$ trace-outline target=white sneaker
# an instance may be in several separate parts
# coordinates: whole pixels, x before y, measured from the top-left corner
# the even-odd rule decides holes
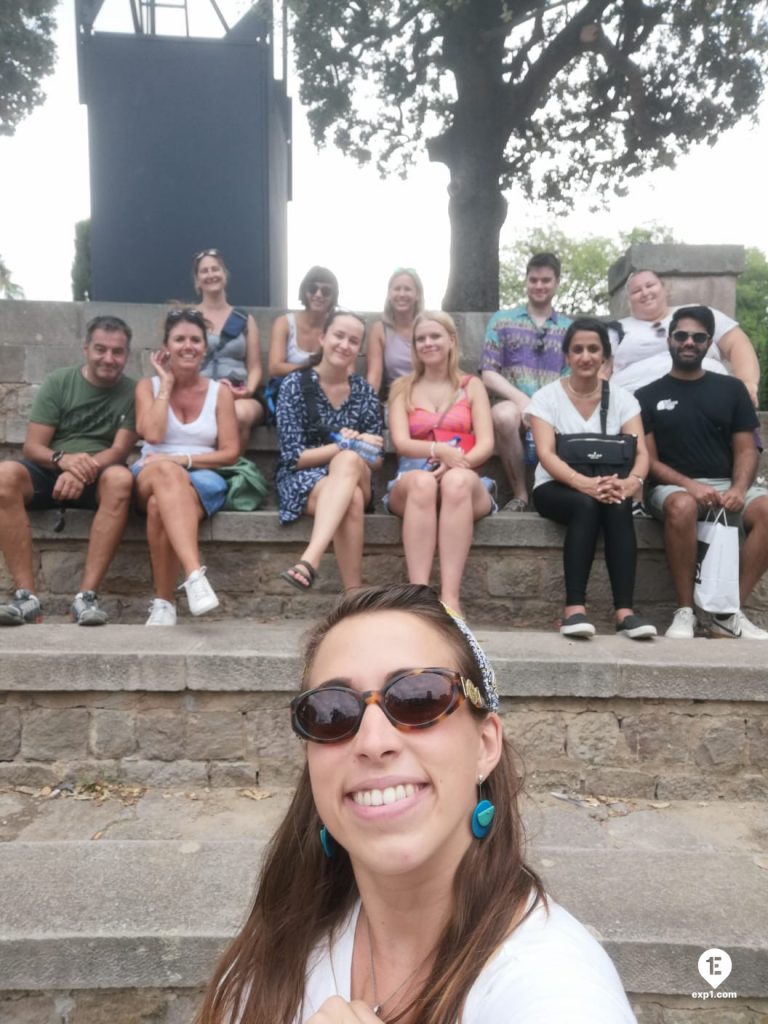
[[[206,566],[192,572],[182,585],[186,592],[190,613],[194,616],[199,616],[213,610],[219,606],[219,601],[206,577]]]
[[[722,619],[713,615],[711,623],[711,629],[715,634],[732,638],[740,638],[758,640],[768,640],[768,633],[753,624],[742,611],[738,611]]]
[[[177,623],[177,613],[175,604],[166,600],[158,598],[154,598],[151,602],[149,608],[149,616],[145,624],[147,626],[175,626]]]
[[[677,609],[673,617],[672,623],[665,633],[665,637],[676,639],[694,639],[697,621],[693,608],[689,607],[683,607]]]

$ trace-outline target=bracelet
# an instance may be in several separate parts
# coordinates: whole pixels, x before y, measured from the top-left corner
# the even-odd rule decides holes
[[[191,454],[187,453],[186,452],[187,463],[187,467],[186,465],[187,470],[191,470],[192,468],[192,458]]]
[[[646,486],[645,485],[645,479],[641,476],[639,474],[635,474],[633,473],[632,475],[635,479],[639,481],[642,487]]]

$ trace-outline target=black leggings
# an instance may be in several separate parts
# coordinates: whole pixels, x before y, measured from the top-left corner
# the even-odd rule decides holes
[[[559,482],[549,481],[535,488],[533,492],[533,503],[538,513],[544,517],[567,526],[563,555],[567,606],[585,604],[587,585],[595,553],[599,531],[603,528],[606,563],[609,575],[615,608],[632,607],[635,578],[637,548],[630,500],[626,500],[620,504],[604,504]]]

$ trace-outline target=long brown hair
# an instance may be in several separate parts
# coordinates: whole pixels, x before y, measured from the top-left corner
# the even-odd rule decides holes
[[[425,371],[425,366],[418,354],[415,343],[415,334],[418,327],[423,322],[434,321],[444,328],[454,342],[448,356],[447,371],[448,377],[454,388],[458,390],[461,380],[461,375],[459,367],[459,344],[457,328],[453,319],[446,313],[442,311],[423,311],[415,318],[414,322],[411,345],[411,350],[413,370],[411,374],[399,378],[391,385],[389,402],[404,393],[406,410],[411,411],[412,407],[412,394],[414,386],[423,378]]]
[[[245,926],[223,955],[208,987],[196,1024],[291,1024],[301,1007],[308,959],[314,948],[344,925],[359,894],[347,852],[337,843],[333,858],[324,857],[319,839],[320,822],[312,796],[306,765],[290,807],[268,848],[255,901]],[[545,898],[539,879],[523,862],[524,833],[517,803],[521,784],[509,745],[504,740],[501,759],[484,784],[484,795],[497,807],[492,829],[484,841],[472,843],[459,864],[453,882],[453,910],[436,946],[432,970],[410,1009],[420,1024],[455,1024],[473,982],[504,939]],[[482,679],[471,648],[430,587],[404,584],[394,586],[364,588],[342,597],[330,614],[312,629],[305,647],[304,682],[323,639],[334,626],[348,617],[374,611],[397,610],[409,612],[444,636],[457,653],[459,671],[480,686]]]

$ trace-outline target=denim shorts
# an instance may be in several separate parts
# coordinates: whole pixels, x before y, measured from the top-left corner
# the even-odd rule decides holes
[[[394,515],[389,508],[389,495],[396,482],[408,472],[416,470],[429,471],[428,460],[408,457],[400,457],[398,463],[398,471],[395,477],[388,483],[385,494],[382,499],[382,504],[387,512]],[[498,505],[496,499],[496,481],[489,477],[480,477],[481,482],[490,495],[492,503],[488,515],[494,515],[498,510]]]
[[[189,477],[190,483],[196,492],[207,517],[211,517],[222,508],[226,500],[228,489],[228,483],[218,473],[210,469],[199,469],[197,470],[185,470]],[[144,467],[141,459],[130,467],[134,478],[138,475]]]

